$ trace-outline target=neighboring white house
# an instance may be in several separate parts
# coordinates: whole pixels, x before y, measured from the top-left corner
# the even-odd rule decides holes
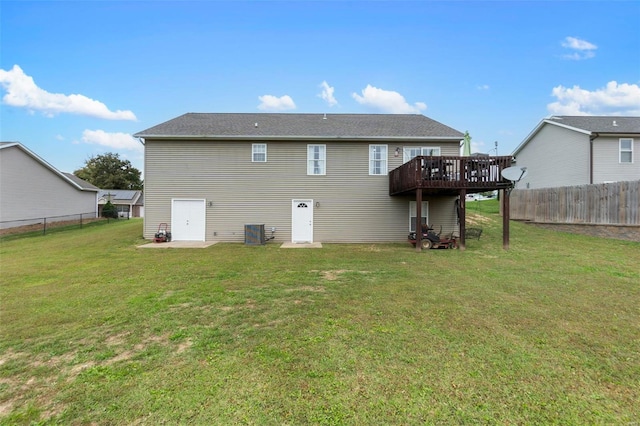
[[[274,229],[274,241],[311,242],[363,242],[406,241],[408,232],[415,230],[418,214],[422,223],[432,224],[446,232],[459,232],[457,201],[465,189],[474,192],[492,190],[502,184],[497,176],[471,177],[460,164],[476,164],[477,160],[458,156],[463,133],[419,114],[211,114],[189,113],[135,134],[145,144],[145,213],[144,236],[151,239],[161,224],[168,224],[175,240],[189,240],[241,242],[253,228],[246,225],[263,225],[268,237]],[[429,160],[430,168],[419,168]],[[392,182],[390,172],[397,178]]]
[[[542,120],[513,153],[518,167],[527,167],[528,174],[516,186],[520,189],[529,189],[640,180],[640,117],[606,116],[553,116]]]
[[[97,198],[98,188],[72,174],[61,172],[21,144],[17,142],[1,142],[0,147],[0,228],[8,228],[32,224],[41,221],[45,218],[49,221],[69,220],[76,218],[71,216],[97,217]]]
[[[128,218],[144,216],[144,209],[142,191],[134,190],[108,189],[109,190],[101,189],[98,195],[98,206],[100,216],[104,205],[109,200],[117,209],[119,217],[124,217]]]

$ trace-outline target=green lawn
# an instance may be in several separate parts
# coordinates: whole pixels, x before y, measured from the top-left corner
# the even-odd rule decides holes
[[[48,235],[0,240],[0,424],[255,424],[260,425],[347,424],[634,424],[640,416],[640,243],[556,233],[512,221],[510,251],[502,250],[501,220],[492,201],[467,204],[469,222],[483,226],[482,239],[467,241],[467,250],[434,250],[418,253],[408,244],[352,245],[325,244],[323,249],[280,249],[278,244],[255,247],[223,243],[204,249],[137,250],[143,222],[134,220],[95,225]]]

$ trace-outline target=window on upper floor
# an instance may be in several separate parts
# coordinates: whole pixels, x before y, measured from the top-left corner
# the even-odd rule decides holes
[[[387,175],[387,145],[369,145],[369,175]]]
[[[267,144],[252,144],[252,162],[266,162],[267,160]]]
[[[440,147],[403,147],[403,163],[405,163],[417,156],[440,156]]]
[[[633,148],[634,140],[629,138],[621,138],[619,141],[619,159],[620,163],[633,163]]]
[[[307,145],[307,175],[326,175],[326,145]]]

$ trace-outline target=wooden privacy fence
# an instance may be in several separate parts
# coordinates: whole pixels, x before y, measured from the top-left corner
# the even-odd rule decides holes
[[[516,189],[512,191],[510,199],[510,218],[514,220],[526,220],[536,222],[547,223],[586,224],[613,225],[640,225],[640,180],[601,184],[583,185],[579,186],[535,189]]]

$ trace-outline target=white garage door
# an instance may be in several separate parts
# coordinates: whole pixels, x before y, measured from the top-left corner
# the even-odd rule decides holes
[[[172,202],[172,220],[171,224],[172,240],[179,241],[205,241],[205,199],[174,199]]]

